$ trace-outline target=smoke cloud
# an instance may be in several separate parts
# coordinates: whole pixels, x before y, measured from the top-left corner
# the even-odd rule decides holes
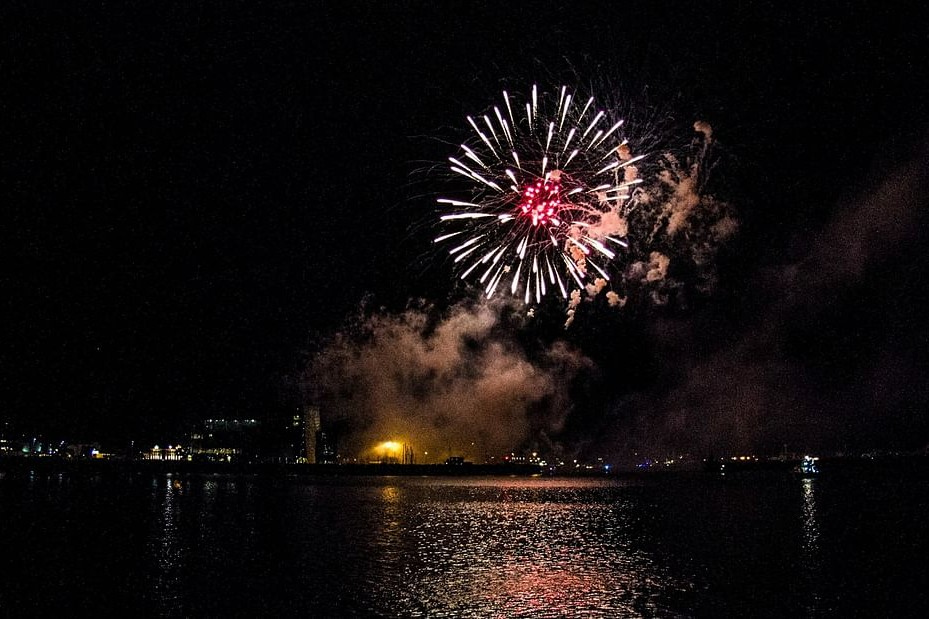
[[[560,430],[572,406],[568,393],[573,379],[592,366],[588,358],[562,341],[530,351],[515,338],[514,321],[521,320],[502,304],[460,304],[442,313],[429,306],[410,307],[400,314],[376,313],[359,319],[353,329],[338,335],[318,356],[311,372],[312,385],[326,417],[343,428],[342,451],[365,459],[368,448],[384,440],[404,441],[413,448],[418,461],[442,461],[453,454],[477,461],[500,456],[522,445],[543,439]]]
[[[746,452],[814,449],[848,450],[905,445],[920,448],[929,441],[929,430],[924,412],[929,403],[927,385],[929,333],[921,316],[926,292],[919,276],[926,268],[921,247],[925,239],[924,197],[929,191],[929,174],[926,167],[929,141],[909,161],[890,167],[876,167],[871,180],[837,205],[821,228],[797,234],[793,246],[805,248],[794,261],[757,270],[749,283],[754,309],[736,324],[719,315],[695,327],[691,321],[662,318],[652,322],[651,332],[661,373],[658,387],[630,395],[613,411],[612,448],[690,451],[699,455]],[[689,222],[693,219],[691,201],[672,201],[668,221]],[[721,218],[714,234],[729,235],[734,225]]]
[[[611,236],[627,239],[628,246],[619,259],[628,264],[621,276],[613,281],[597,280],[571,296],[566,313],[566,329],[575,322],[581,301],[593,301],[605,290],[608,307],[624,307],[628,299],[638,299],[653,305],[667,305],[673,297],[683,305],[687,305],[688,297],[712,294],[717,284],[716,258],[719,252],[740,230],[734,205],[717,198],[706,190],[711,170],[716,162],[711,126],[703,120],[694,124],[696,139],[685,154],[664,153],[647,167],[628,166],[624,168],[624,181],[634,183],[634,207],[620,215],[615,208],[604,210],[597,223],[586,230],[591,237],[601,239]],[[574,246],[568,246],[578,264],[584,264],[584,254]],[[625,144],[620,152],[620,159],[630,160],[633,152]],[[604,194],[600,203],[608,204]]]

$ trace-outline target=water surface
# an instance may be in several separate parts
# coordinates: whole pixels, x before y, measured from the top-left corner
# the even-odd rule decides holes
[[[299,613],[309,617],[384,616],[412,617],[839,616],[924,616],[927,612],[929,484],[924,478],[844,475],[801,480],[785,475],[760,475],[731,479],[700,475],[608,479],[341,477],[118,473],[21,473],[0,473],[0,541],[5,577],[0,585],[0,613],[6,616],[66,610],[168,617]]]

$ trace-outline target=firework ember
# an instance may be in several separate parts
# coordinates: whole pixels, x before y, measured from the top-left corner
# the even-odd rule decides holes
[[[461,195],[437,199],[443,210],[439,221],[448,230],[434,241],[454,245],[449,249],[461,278],[478,280],[488,298],[502,289],[537,304],[551,290],[568,299],[570,290],[584,289],[594,277],[610,280],[609,265],[628,244],[626,216],[636,204],[636,185],[641,181],[633,164],[643,156],[634,156],[622,133],[623,121],[595,108],[593,96],[581,102],[563,86],[557,96],[539,92],[535,85],[523,108],[504,90],[504,104],[477,118],[467,117],[473,133],[456,157],[449,157],[451,171],[468,182]]]

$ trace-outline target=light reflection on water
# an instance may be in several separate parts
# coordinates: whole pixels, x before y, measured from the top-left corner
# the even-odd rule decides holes
[[[660,589],[675,585],[672,578],[642,549],[635,546],[632,535],[639,517],[621,495],[621,487],[593,480],[438,480],[420,481],[404,480],[402,485],[391,485],[381,488],[382,518],[377,535],[375,564],[382,576],[370,584],[380,588],[367,610],[394,609],[402,615],[534,617],[637,615],[656,611],[655,595]]]
[[[179,537],[179,496],[184,485],[172,475],[168,474],[163,478],[156,478],[152,480],[151,494],[155,517],[152,522],[152,530],[149,540],[149,552],[154,561],[156,569],[153,579],[153,590],[158,605],[166,609],[178,608],[181,600],[181,575],[187,549],[181,543]]]
[[[328,480],[320,484],[279,484],[232,477],[193,477],[182,480],[169,476],[153,480],[152,493],[157,500],[148,553],[157,568],[151,582],[152,600],[162,617],[209,613],[218,605],[253,605],[255,600],[242,599],[243,589],[283,588],[287,595],[276,600],[280,610],[311,607],[321,616],[497,617],[552,617],[681,616],[680,596],[699,590],[698,573],[669,567],[665,557],[653,553],[664,541],[652,539],[653,522],[661,519],[660,508],[643,499],[641,483],[583,479],[388,478]],[[815,574],[815,505],[810,494],[804,494],[804,567],[812,578]],[[202,595],[196,586],[230,599],[223,604]],[[804,605],[808,613],[815,613],[816,599]]]
[[[0,478],[0,537],[10,577],[0,583],[0,607],[87,609],[148,616],[303,615],[315,617],[824,616],[854,613],[877,596],[887,609],[912,610],[911,598],[924,571],[909,568],[900,558],[923,562],[929,551],[925,522],[929,514],[929,483],[921,479],[890,483],[886,479],[682,478],[589,479],[264,477],[252,475],[23,475]]]
[[[811,478],[803,478],[802,483],[802,493],[803,505],[802,509],[803,533],[802,568],[809,594],[807,605],[807,613],[812,616],[817,614],[821,602],[818,590],[818,584],[821,577],[820,552],[819,543],[820,534],[819,519],[816,502],[816,480]]]
[[[601,505],[596,510],[577,504],[519,503],[499,512],[484,502],[461,504],[457,510],[438,509],[431,515],[440,519],[438,525],[419,529],[421,563],[439,566],[425,572],[417,585],[424,595],[453,610],[494,608],[503,615],[562,615],[569,609],[602,610],[629,610],[630,596],[641,590],[654,568],[645,556],[636,556],[622,537],[620,520],[613,528],[606,524],[607,537],[596,539],[596,548],[591,548],[588,526],[611,516]]]

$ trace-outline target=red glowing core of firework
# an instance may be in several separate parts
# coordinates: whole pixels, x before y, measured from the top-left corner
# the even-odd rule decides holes
[[[525,187],[522,192],[522,198],[518,208],[520,213],[524,216],[531,219],[533,225],[540,226],[560,223],[557,217],[563,203],[561,197],[561,182],[550,177],[546,179],[541,179],[532,184]]]

